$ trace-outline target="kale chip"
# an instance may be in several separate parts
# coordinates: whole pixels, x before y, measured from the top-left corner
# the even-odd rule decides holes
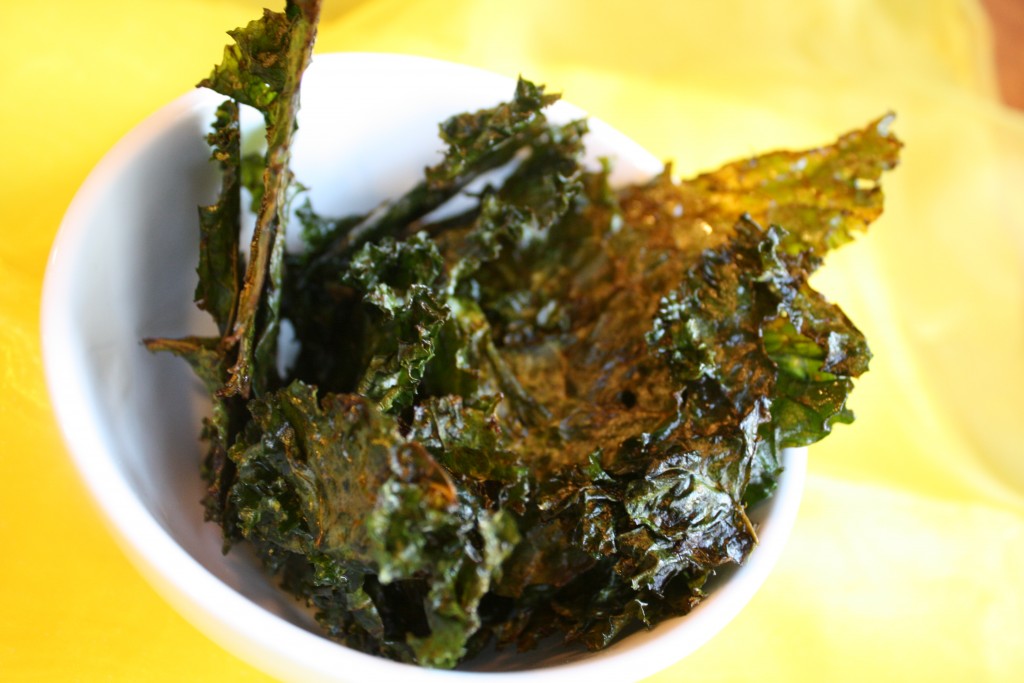
[[[808,284],[828,252],[866,228],[882,211],[881,173],[896,166],[900,147],[886,116],[817,150],[769,153],[679,182],[668,168],[645,184],[611,188],[608,168],[584,167],[585,120],[554,125],[544,111],[557,97],[521,78],[507,103],[453,116],[439,125],[446,153],[407,194],[368,214],[336,218],[319,215],[308,202],[298,209],[307,248],[287,254],[284,238],[296,189],[288,163],[302,73],[310,59],[320,3],[293,0],[236,32],[220,64],[202,84],[227,96],[208,137],[224,177],[219,201],[200,210],[201,253],[195,302],[217,322],[217,337],[146,340],[150,349],[174,352],[189,362],[210,392],[213,408],[203,427],[207,517],[223,526],[225,547],[248,542],[285,587],[312,606],[327,635],[362,651],[434,667],[453,667],[491,642],[527,650],[551,634],[593,649],[689,610],[703,598],[705,582],[720,568],[742,563],[758,542],[749,507],[771,495],[781,471],[781,448],[811,444],[854,417],[846,404],[854,379],[866,370],[871,352],[854,323]],[[260,174],[242,165],[237,104],[252,105],[265,114],[267,147]],[[436,220],[434,211],[493,170],[505,167],[504,179],[475,192],[473,208]],[[240,252],[241,185],[250,185],[259,210],[247,260]],[[278,335],[285,319],[294,329],[299,351],[282,375],[277,364]]]

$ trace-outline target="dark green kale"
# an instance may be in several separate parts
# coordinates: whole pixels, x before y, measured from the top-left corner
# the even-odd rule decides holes
[[[453,667],[465,652],[465,642],[479,627],[478,606],[518,539],[517,525],[509,512],[480,510],[479,501],[455,485],[450,475],[421,444],[403,438],[398,420],[357,394],[331,394],[319,399],[315,388],[296,380],[285,388],[249,403],[252,420],[229,454],[239,473],[230,495],[240,534],[258,548],[273,568],[286,570],[288,583],[318,606],[328,631],[365,649],[432,666]],[[404,609],[413,613],[390,618],[400,606],[388,601],[414,596],[422,603]]]
[[[527,650],[551,634],[594,650],[694,607],[717,570],[742,563],[758,543],[748,509],[771,494],[781,473],[781,449],[813,443],[853,417],[845,402],[871,354],[853,322],[808,285],[827,253],[867,227],[882,211],[881,172],[896,166],[899,146],[885,117],[816,150],[765,154],[683,181],[673,179],[669,168],[646,184],[613,189],[607,165],[593,170],[583,165],[585,121],[554,125],[543,112],[557,97],[521,78],[509,103],[455,116],[439,125],[445,155],[410,192],[366,215],[322,217],[308,201],[296,209],[307,247],[284,253],[289,202],[297,190],[287,164],[301,80],[315,34],[318,3],[295,1],[236,32],[222,63],[203,84],[231,97],[219,110],[210,141],[225,178],[218,203],[200,210],[201,263],[195,301],[216,320],[219,337],[147,340],[150,348],[178,354],[190,363],[210,393],[214,409],[203,427],[207,515],[224,528],[225,543],[248,542],[283,585],[313,608],[326,634],[356,649],[427,666],[451,668],[491,642]],[[236,103],[256,106],[266,116],[268,148],[259,173],[240,153]],[[239,252],[240,189],[248,186],[259,209],[247,263]],[[473,207],[435,220],[433,212],[500,167],[508,172],[473,194]],[[299,350],[282,377],[277,370],[277,336],[284,319],[293,327]]]
[[[276,356],[285,241],[283,237],[288,219],[288,196],[292,175],[288,167],[299,102],[300,81],[311,57],[320,11],[320,0],[288,0],[283,14],[265,10],[261,18],[229,33],[236,42],[226,47],[222,62],[199,84],[256,109],[263,114],[266,126],[267,149],[263,174],[263,191],[251,242],[248,261],[231,328],[221,337],[225,352],[234,354],[228,381],[219,393],[248,398],[254,386],[257,392],[267,389],[272,382]],[[254,356],[260,356],[261,373],[256,371]]]

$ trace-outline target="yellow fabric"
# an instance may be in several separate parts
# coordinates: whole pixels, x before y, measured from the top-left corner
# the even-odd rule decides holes
[[[542,81],[688,173],[767,148],[821,143],[890,109],[898,112],[897,130],[907,143],[904,164],[887,179],[888,210],[871,235],[837,254],[819,283],[869,335],[876,358],[852,400],[860,420],[811,450],[809,480],[799,520],[779,566],[747,609],[709,645],[650,681],[1021,681],[1024,664],[1024,453],[1018,434],[1024,407],[1024,117],[996,104],[989,34],[979,7],[969,0],[693,0],[689,2],[578,0],[327,0],[318,51],[390,51],[430,55]],[[249,0],[50,0],[43,2],[4,0],[0,4],[0,130],[4,135],[0,181],[0,532],[0,679],[7,681],[262,681],[267,677],[218,648],[167,606],[123,558],[78,480],[57,433],[43,382],[37,321],[46,255],[64,210],[89,169],[133,124],[194,84],[219,59],[226,31],[255,17],[260,4]]]

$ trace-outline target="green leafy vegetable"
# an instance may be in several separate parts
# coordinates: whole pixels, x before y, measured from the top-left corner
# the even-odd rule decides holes
[[[222,340],[226,351],[237,345],[237,355],[229,371],[230,377],[220,394],[248,397],[254,383],[259,391],[268,385],[273,362],[264,362],[263,372],[255,371],[253,355],[258,354],[266,361],[275,358],[278,327],[285,227],[288,219],[287,192],[292,175],[288,168],[292,137],[295,130],[301,78],[310,60],[320,11],[320,0],[288,0],[284,14],[265,10],[264,15],[244,28],[230,32],[236,43],[225,48],[223,60],[200,84],[261,111],[266,123],[267,149],[260,206],[251,242],[249,258],[231,330]]]
[[[680,182],[666,170],[646,184],[612,189],[608,169],[583,167],[585,122],[552,125],[542,110],[557,98],[521,79],[508,103],[451,117],[439,127],[447,152],[409,193],[369,214],[336,218],[319,215],[308,201],[297,209],[307,248],[285,254],[284,237],[295,185],[287,167],[299,92],[316,29],[317,3],[295,1],[238,31],[206,85],[232,98],[219,109],[210,141],[225,178],[218,203],[200,210],[201,256],[196,301],[219,325],[217,337],[147,340],[150,349],[174,352],[189,362],[210,392],[214,410],[203,427],[207,515],[223,527],[226,544],[249,543],[284,586],[314,607],[326,634],[360,650],[433,667],[452,667],[490,643],[527,649],[552,634],[593,649],[693,608],[717,569],[742,563],[758,542],[749,507],[771,495],[781,471],[780,449],[813,443],[853,417],[846,404],[854,379],[866,370],[871,352],[854,324],[807,283],[828,252],[864,229],[882,211],[881,172],[896,166],[899,146],[885,117],[816,150],[765,154]],[[240,155],[236,102],[264,112],[268,144],[261,175]],[[472,208],[436,221],[431,213],[485,174],[507,165],[503,180],[480,189]],[[240,189],[244,183],[258,203],[256,228],[245,267],[239,251]],[[300,349],[282,377],[277,368],[277,336],[283,319],[293,326]]]

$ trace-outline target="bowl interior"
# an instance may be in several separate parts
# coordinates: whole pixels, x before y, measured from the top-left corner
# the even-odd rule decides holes
[[[356,653],[319,637],[315,623],[298,603],[278,589],[244,550],[223,554],[219,527],[202,521],[199,422],[209,405],[186,363],[165,354],[149,354],[139,342],[144,337],[210,333],[213,323],[191,303],[196,281],[198,227],[196,206],[214,201],[219,181],[204,138],[220,96],[195,90],[164,108],[123,139],[92,173],[69,208],[52,253],[45,285],[43,319],[44,355],[52,398],[72,456],[128,554],[173,604],[222,645],[283,679],[354,680],[397,673],[408,681],[439,675]],[[306,78],[293,166],[317,210],[332,216],[368,209],[414,185],[423,167],[440,157],[437,123],[453,113],[487,106],[512,96],[514,81],[471,68],[424,59],[391,55],[318,55]],[[761,543],[748,564],[692,614],[630,638],[595,656],[550,649],[526,656],[497,654],[476,661],[468,668],[520,670],[532,681],[565,676],[565,665],[584,671],[595,666],[619,680],[639,679],[686,655],[720,629],[747,601],[770,570],[793,523],[803,478],[803,452],[790,453],[778,496],[758,509]],[[661,170],[660,162],[615,130],[591,118],[590,158],[613,157],[616,183],[639,180]],[[558,103],[552,117],[566,120],[583,114],[570,105]],[[243,119],[243,129],[256,130],[255,116]]]

